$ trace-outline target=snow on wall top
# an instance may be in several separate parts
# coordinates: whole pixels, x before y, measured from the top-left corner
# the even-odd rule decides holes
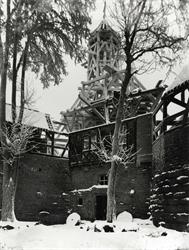
[[[171,91],[175,88],[181,85],[186,81],[189,80],[189,64],[188,64],[186,65],[185,65],[181,71],[176,77],[173,82],[167,89],[165,93],[169,93],[167,92]]]

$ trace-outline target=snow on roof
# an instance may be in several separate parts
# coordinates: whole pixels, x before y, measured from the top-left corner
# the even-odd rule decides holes
[[[50,119],[50,123],[52,124],[52,122],[49,115],[35,110],[25,108],[24,110],[23,119],[23,124],[28,125],[34,127],[40,128],[48,130],[54,130],[53,127],[50,127],[48,122],[47,119]],[[12,113],[11,109],[12,109],[10,104],[6,104],[6,119],[8,122],[12,122]],[[17,115],[19,112],[19,107],[17,107],[16,109],[17,111]]]
[[[171,91],[177,87],[182,85],[184,83],[189,80],[189,64],[188,64],[186,65],[185,65],[181,71],[176,77],[173,82],[167,89],[165,93],[167,94],[167,93]]]

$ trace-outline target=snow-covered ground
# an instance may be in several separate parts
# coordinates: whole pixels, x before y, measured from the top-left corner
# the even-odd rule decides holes
[[[54,225],[50,226],[40,225],[35,225],[35,223],[27,222],[17,222],[13,224],[0,222],[0,226],[9,224],[15,227],[11,230],[0,229],[0,250],[51,250],[62,249],[73,250],[86,249],[95,250],[99,249],[110,250],[179,250],[185,250],[189,249],[189,233],[179,232],[161,227],[157,228],[153,226],[150,220],[133,219],[133,222],[124,222],[118,221],[113,225],[114,232],[104,232],[103,227],[107,223],[102,221],[88,222],[82,220],[80,225],[74,226],[69,223],[64,225]],[[122,231],[124,227],[124,233]]]

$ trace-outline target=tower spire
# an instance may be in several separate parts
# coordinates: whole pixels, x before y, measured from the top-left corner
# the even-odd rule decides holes
[[[105,21],[106,15],[106,0],[104,0],[104,4],[103,13],[103,18]]]

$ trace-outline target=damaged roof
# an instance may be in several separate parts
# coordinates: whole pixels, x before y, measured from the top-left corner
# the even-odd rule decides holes
[[[30,109],[24,108],[23,121],[22,123],[26,125],[34,127],[43,129],[48,130],[54,131],[53,123],[49,114],[47,114],[40,112],[39,111]],[[11,104],[6,104],[6,119],[8,122],[12,122],[12,111]],[[16,109],[17,111],[17,115],[19,112],[19,107],[17,107]]]

